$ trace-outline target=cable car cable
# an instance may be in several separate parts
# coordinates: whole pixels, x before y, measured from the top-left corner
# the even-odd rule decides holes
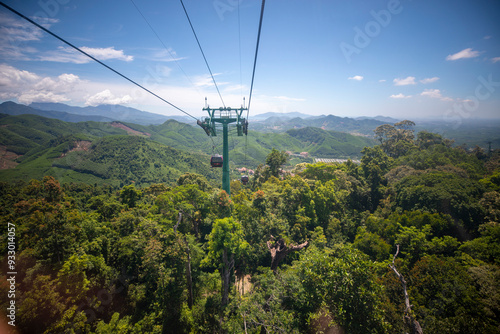
[[[153,92],[146,88],[114,69],[77,47],[44,27],[30,19],[24,15],[10,7],[4,3],[0,1],[0,5],[1,5],[12,12],[26,20],[39,28],[49,34],[68,45],[73,48],[115,73],[149,93],[154,96],[190,117],[196,120],[198,119],[191,115]]]
[[[250,108],[252,96],[254,80],[256,67],[258,53],[260,40],[261,31],[263,19],[265,4],[265,0],[262,0],[261,11],[259,25],[257,39],[255,54],[253,67],[251,83],[248,106],[247,111],[247,121],[248,119],[248,115]]]
[[[170,50],[164,43],[155,30],[133,0],[130,0],[138,12],[142,17],[151,30],[163,46],[168,53],[172,59],[177,65],[182,72],[186,77],[191,84],[197,91],[200,96],[201,96],[201,94],[194,83],[192,81],[183,69]]]
[[[265,0],[262,0],[260,17],[257,38],[256,47],[253,66],[251,84],[247,109],[247,113],[246,122],[248,122],[249,116],[249,112],[251,104],[255,74],[257,60],[260,41],[264,11],[265,5]],[[248,139],[248,134],[246,137],[245,152],[245,162],[247,162]]]
[[[214,77],[202,48],[198,38],[191,21],[185,6],[184,5],[183,0],[180,0],[181,3],[189,23],[198,45],[211,76],[224,108],[226,107],[220,92],[217,84]]]
[[[243,98],[243,94],[242,75],[242,61],[241,42],[241,30],[240,11],[240,1],[238,1],[238,8],[237,6],[238,12],[238,32],[239,52],[239,57],[240,77],[240,94],[241,98]]]

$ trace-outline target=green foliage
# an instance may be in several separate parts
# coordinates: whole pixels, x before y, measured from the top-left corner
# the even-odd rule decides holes
[[[223,257],[237,257],[241,256],[248,246],[244,239],[241,224],[231,218],[225,218],[223,219],[219,219],[215,221],[208,239],[208,256],[205,262],[214,264],[221,269],[224,267]]]
[[[411,121],[405,120],[394,124],[394,126],[387,124],[379,126],[374,130],[376,139],[380,142],[381,147],[388,156],[396,158],[405,154],[415,148],[413,129],[415,123]]]
[[[184,185],[193,184],[197,185],[200,189],[202,191],[206,191],[210,189],[210,187],[206,178],[201,175],[196,174],[192,173],[187,173],[182,175],[181,175],[177,181],[177,184],[180,186]]]
[[[500,170],[496,170],[493,174],[488,176],[483,179],[480,180],[481,183],[487,187],[487,188],[492,190],[498,192],[500,191]]]
[[[60,144],[49,142],[26,154],[16,169],[0,171],[0,179],[25,180],[31,178],[40,178],[46,175],[52,175],[64,182],[83,182],[91,184],[97,183],[102,184],[106,183],[121,187],[125,184],[148,185],[160,182],[174,184],[184,172],[192,172],[203,175],[211,180],[218,179],[220,172],[210,168],[207,162],[208,157],[203,154],[182,152],[141,137],[127,136],[107,136],[100,139],[92,139],[92,145],[86,150],[70,151],[71,146],[76,142],[74,138],[68,137]]]
[[[142,192],[138,190],[137,191],[133,185],[129,185],[122,188],[120,192],[120,198],[122,202],[122,203],[126,204],[129,208],[134,208],[136,205],[136,203],[141,196],[142,196]]]
[[[306,302],[299,307],[303,310],[302,316],[314,313],[321,308],[326,308],[331,315],[333,321],[350,333],[383,333],[387,331],[387,325],[384,320],[381,296],[383,289],[376,281],[373,264],[369,261],[365,255],[353,248],[346,245],[337,245],[330,249],[325,249],[321,251],[313,247],[303,254],[298,262],[289,270],[295,270],[303,287],[305,296],[301,298]]]
[[[377,234],[366,231],[366,229],[361,228],[356,235],[353,245],[364,253],[370,256],[371,259],[375,261],[383,261],[388,259],[391,248],[391,246]]]
[[[494,333],[499,323],[500,199],[495,187],[496,158],[452,148],[439,134],[419,133],[410,150],[395,145],[396,160],[386,154],[380,146],[364,149],[360,165],[350,161],[340,164],[305,164],[297,167],[295,175],[270,175],[271,168],[262,166],[247,187],[234,182],[232,198],[211,183],[219,175],[208,167],[207,156],[187,154],[142,137],[104,135],[111,128],[104,124],[82,123],[78,126],[85,129],[88,151],[73,151],[81,134],[49,134],[47,125],[31,135],[48,138],[26,153],[19,168],[4,174],[17,181],[32,171],[38,179],[0,183],[0,232],[7,237],[9,222],[16,225],[16,324],[22,333],[220,333],[302,333],[341,330],[347,333],[403,333],[405,308],[401,283],[388,266],[399,244],[396,266],[406,280],[413,314],[427,333]],[[307,130],[276,139],[275,133],[248,140],[265,148],[258,152],[259,164],[266,161],[278,171],[286,141],[295,146],[298,140],[290,135],[309,135],[319,142],[302,144],[322,146],[323,131]],[[199,138],[184,125],[169,122],[161,126],[135,128],[158,138],[174,138],[175,128],[194,144]],[[289,247],[308,241],[308,247],[288,254],[274,273],[271,269],[271,254],[267,241],[281,239]],[[0,248],[8,249],[9,238],[0,238]],[[8,283],[0,286],[0,295],[8,296]],[[88,184],[69,182],[77,180],[83,174]],[[0,307],[7,307],[8,299],[0,297]],[[34,142],[21,130],[27,144]],[[54,162],[61,173],[51,173]],[[6,252],[0,259],[8,264]],[[272,145],[274,137],[281,145]]]
[[[405,177],[395,185],[396,197],[396,201],[397,205],[406,210],[413,210],[417,209],[424,210],[431,212],[439,212],[445,214],[449,214],[454,218],[463,222],[470,233],[475,233],[478,226],[482,221],[484,214],[478,203],[485,189],[477,182],[452,172],[431,170],[420,174],[412,175]]]
[[[417,317],[420,321],[424,331],[432,333],[436,332],[445,333],[494,333],[497,329],[485,313],[478,291],[475,287],[471,276],[459,262],[452,258],[444,258],[436,256],[428,256],[421,259],[412,270],[410,274],[412,284],[409,290]]]
[[[75,303],[83,298],[89,289],[90,281],[87,279],[85,271],[87,268],[87,263],[88,261],[87,256],[77,257],[76,255],[72,255],[64,264],[57,274],[59,287],[65,296],[69,296],[69,303]]]
[[[279,151],[273,148],[271,152],[266,158],[266,163],[269,168],[269,175],[271,176],[278,177],[279,175],[279,171],[282,165],[286,163],[288,156],[286,152],[284,151],[279,152]]]
[[[290,306],[292,302],[291,292],[296,296],[300,291],[290,291],[291,285],[290,276],[285,273],[274,274],[270,269],[266,268],[263,273],[255,276],[252,289],[249,293],[233,299],[226,311],[224,325],[224,329],[230,333],[241,333],[246,331],[248,333],[259,333],[263,330],[267,332],[287,334],[290,333],[299,333],[297,321],[299,319],[294,319],[294,313]]]
[[[363,147],[374,145],[374,140],[364,137],[356,136],[343,132],[329,131],[318,128],[308,127],[288,130],[287,134],[294,139],[300,141],[305,148],[300,151],[308,151],[312,155],[327,158],[355,158],[360,156],[360,153]]]
[[[364,154],[361,160],[361,168],[367,183],[370,189],[370,201],[372,210],[378,206],[381,199],[382,199],[384,191],[383,187],[386,181],[384,176],[389,170],[392,163],[392,159],[384,153],[380,147],[369,148],[365,147],[362,152]]]
[[[402,156],[397,160],[397,164],[411,167],[418,170],[424,170],[437,169],[444,166],[454,166],[460,170],[465,177],[464,170],[469,177],[476,177],[484,173],[484,166],[474,155],[468,155],[462,148],[452,148],[443,144],[435,144],[425,149],[413,150],[406,155]]]
[[[474,257],[487,263],[495,263],[496,265],[500,265],[500,224],[496,223],[489,223],[485,224],[480,227],[480,235],[479,237],[464,243],[460,246],[460,250]]]

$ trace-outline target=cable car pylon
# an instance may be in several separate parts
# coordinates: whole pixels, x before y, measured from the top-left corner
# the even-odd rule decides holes
[[[236,123],[237,131],[237,135],[240,136],[247,135],[248,131],[248,121],[242,117],[243,111],[249,110],[243,105],[239,108],[224,107],[212,108],[207,104],[207,100],[205,97],[205,106],[202,110],[207,111],[208,115],[203,121],[198,120],[197,123],[205,132],[209,136],[217,136],[216,123],[222,124],[223,130],[223,145],[222,166],[223,170],[222,181],[222,189],[226,191],[230,197],[230,183],[229,160],[228,129],[228,125],[232,123]],[[211,162],[212,167],[220,167],[220,159],[212,157]]]

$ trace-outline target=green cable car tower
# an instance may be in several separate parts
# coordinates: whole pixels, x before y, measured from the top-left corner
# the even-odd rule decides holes
[[[228,126],[231,123],[236,123],[237,131],[237,135],[240,136],[247,135],[248,125],[248,121],[244,118],[241,117],[244,110],[249,110],[243,106],[239,108],[224,107],[214,108],[210,108],[207,103],[207,99],[205,97],[205,106],[204,110],[208,112],[208,116],[202,121],[198,120],[197,124],[202,127],[208,136],[217,136],[216,125],[218,123],[222,124],[223,134],[223,146],[222,165],[219,157],[212,157],[211,162],[212,167],[222,167],[223,171],[222,182],[222,189],[226,191],[230,197],[230,186],[229,163]]]

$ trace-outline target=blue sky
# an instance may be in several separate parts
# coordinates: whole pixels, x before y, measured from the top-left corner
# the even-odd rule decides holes
[[[398,118],[415,119],[432,117],[455,123],[475,118],[500,118],[500,0],[465,1],[461,0],[365,0],[267,0],[266,5],[250,115],[268,112],[300,112],[313,115],[330,114],[347,117],[384,115]],[[134,80],[196,117],[203,116],[204,98],[215,108],[222,105],[179,1],[118,0],[9,0],[4,2]],[[35,102],[60,102],[73,105],[121,104],[147,111],[170,115],[181,113],[145,92],[1,7],[0,12],[0,101],[12,100],[24,104]],[[226,105],[239,107],[244,96],[248,99],[261,3],[255,0],[183,0],[187,9]],[[135,6],[139,8],[160,39],[152,31]]]

